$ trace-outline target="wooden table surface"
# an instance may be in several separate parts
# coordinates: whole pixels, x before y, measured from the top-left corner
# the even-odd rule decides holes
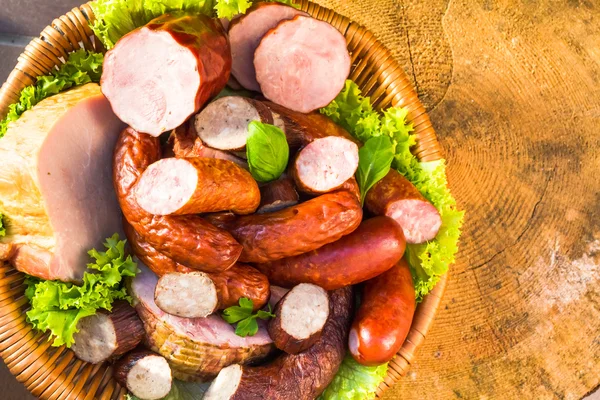
[[[436,320],[409,373],[385,397],[391,399],[580,399],[600,385],[600,191],[600,4],[593,0],[540,1],[442,0],[318,0],[372,29],[404,66],[428,109],[449,161],[449,182],[460,206],[468,211],[457,264],[451,268],[448,288]],[[17,59],[23,39],[13,35],[36,35],[52,19],[79,3],[75,0],[0,0],[0,82],[4,80]],[[23,388],[0,367],[0,399],[27,399]]]

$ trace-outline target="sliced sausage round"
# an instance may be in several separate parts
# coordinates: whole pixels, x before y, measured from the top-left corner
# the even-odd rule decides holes
[[[137,130],[157,136],[180,125],[190,116],[195,113],[212,97],[219,93],[225,86],[230,75],[231,57],[229,43],[224,30],[219,22],[201,14],[187,15],[166,14],[151,21],[145,26],[132,31],[119,40],[114,48],[105,55],[101,85],[102,91],[109,101],[115,114],[123,121]]]
[[[231,47],[232,61],[232,66],[231,73],[244,88],[255,91],[260,91],[260,87],[256,79],[256,73],[254,67],[254,53],[264,35],[271,29],[276,27],[279,22],[290,19],[297,15],[309,15],[304,12],[280,3],[270,2],[254,4],[245,14],[233,20],[229,27],[229,38]]]
[[[219,272],[230,268],[237,261],[243,247],[227,232],[218,228],[196,215],[176,216],[155,216],[142,209],[136,201],[133,189],[145,169],[151,164],[160,159],[161,152],[159,139],[127,127],[120,135],[116,145],[113,160],[113,181],[121,209],[125,218],[144,239],[159,251],[181,264],[206,272]]]
[[[272,284],[285,287],[289,287],[302,283],[311,283],[322,287],[327,290],[332,290],[351,285],[357,284],[379,275],[392,267],[400,260],[404,253],[406,245],[401,227],[393,219],[386,217],[376,217],[365,221],[355,231],[335,242],[309,252],[292,257],[261,264],[255,264],[257,268],[267,276]]]
[[[322,330],[329,315],[329,298],[327,292],[318,286],[310,284],[301,284],[296,286],[281,299],[274,310],[275,318],[269,321],[268,331],[276,347],[290,354],[297,354],[311,347],[321,336]]]
[[[434,239],[440,229],[442,222],[440,214],[433,204],[428,201],[411,182],[397,171],[392,169],[388,174],[371,188],[365,197],[365,206],[371,212],[377,215],[386,215],[396,220],[402,227],[407,243],[418,244]]]
[[[232,162],[226,160],[207,158],[188,158],[184,159],[166,158],[153,163],[144,171],[134,189],[135,198],[140,207],[150,214],[159,215],[185,215],[230,210],[239,214],[249,214],[254,212],[260,204],[260,192],[257,184],[250,173]]]
[[[218,226],[229,231],[242,245],[244,249],[240,258],[241,262],[260,263],[275,260],[300,254],[316,249],[326,244],[333,242],[355,230],[361,222],[363,213],[360,204],[352,194],[346,191],[331,192],[292,207],[269,213],[242,216],[235,218],[225,215],[215,214],[205,216],[209,221]]]
[[[249,98],[234,96],[227,96],[216,100],[203,109],[195,118],[195,128],[197,133],[200,138],[206,145],[219,150],[229,150],[233,151],[245,149],[248,133],[248,126],[251,121],[257,121],[270,124],[273,124],[273,117],[271,111],[263,103]]]
[[[342,137],[330,136],[324,138],[316,139],[303,148],[296,156],[291,169],[296,185],[301,191],[312,194],[326,193],[341,187],[346,181],[352,178],[358,167],[358,146],[351,141]]]
[[[327,105],[340,93],[350,72],[351,60],[346,47],[346,40],[342,34],[328,23],[305,16],[299,15],[290,20],[283,21],[263,37],[255,52],[254,59],[256,78],[265,97],[278,104],[296,111],[307,113]]]
[[[168,395],[171,390],[172,384],[172,371],[166,359],[160,355],[144,349],[140,349],[127,355],[116,363],[113,372],[113,376],[122,386],[127,388],[134,396],[146,400],[156,400],[161,399]]]

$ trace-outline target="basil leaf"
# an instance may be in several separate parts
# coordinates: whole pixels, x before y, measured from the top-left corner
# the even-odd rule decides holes
[[[388,136],[377,136],[369,139],[359,151],[359,165],[356,173],[356,177],[361,193],[361,204],[364,204],[364,200],[369,189],[372,187],[388,173],[394,157],[394,149],[391,141]]]
[[[289,157],[289,147],[285,135],[282,130],[272,125],[263,123],[256,121],[251,121],[248,128],[249,132],[246,146],[247,158],[251,174],[257,182],[268,182],[278,179],[286,169]]]

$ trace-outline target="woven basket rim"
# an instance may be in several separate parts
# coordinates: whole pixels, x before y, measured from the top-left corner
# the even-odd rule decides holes
[[[23,310],[28,306],[23,294],[23,274],[14,270],[9,264],[0,262],[0,353],[12,374],[27,387],[32,394],[45,399],[124,399],[126,390],[113,381],[110,365],[91,365],[76,359],[71,351],[63,347],[53,348],[47,340],[48,335],[35,332],[25,321]],[[346,38],[353,62],[353,72],[351,76],[372,99],[374,105],[379,109],[392,105],[406,107],[409,111],[408,120],[414,123],[417,144],[412,152],[422,161],[434,161],[442,158],[442,151],[426,111],[402,68],[385,47],[368,29],[331,10],[306,0],[301,0],[301,9],[318,19],[326,21],[336,27]],[[105,51],[100,42],[93,34],[88,24],[96,19],[88,2],[55,19],[38,37],[33,39],[18,59],[18,63],[0,89],[0,117],[6,115],[9,105],[17,101],[21,90],[26,86],[33,84],[37,76],[46,74],[71,52],[83,48],[95,51]],[[408,336],[402,348],[390,363],[387,376],[377,390],[377,397],[406,374],[418,348],[422,343],[433,321],[445,289],[447,278],[446,273],[418,307]]]

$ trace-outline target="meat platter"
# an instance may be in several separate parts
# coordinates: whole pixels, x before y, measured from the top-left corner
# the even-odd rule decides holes
[[[378,111],[349,75],[355,65],[344,36],[330,24],[310,16],[290,2],[260,2],[246,7],[226,0],[156,5],[150,0],[139,10],[121,0],[100,0],[92,4],[96,19],[89,25],[108,52],[73,51],[60,67],[25,89],[0,124],[0,259],[26,275],[27,322],[39,331],[47,332],[52,346],[67,346],[85,363],[112,365],[112,375],[130,399],[356,399],[373,397],[391,361],[403,345],[418,305],[454,260],[462,217],[447,187],[444,161],[421,162],[410,152],[416,142],[407,108],[393,107]]]

